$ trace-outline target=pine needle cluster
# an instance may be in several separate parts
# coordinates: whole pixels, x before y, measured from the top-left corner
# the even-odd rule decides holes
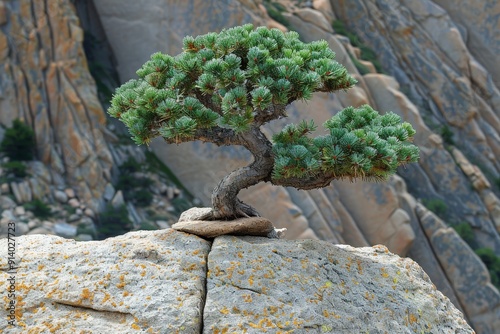
[[[313,138],[306,136],[317,128],[313,123],[302,122],[298,125],[289,124],[279,133],[273,137],[274,142],[275,164],[272,177],[277,181],[288,178],[307,178],[319,175],[329,175],[333,178],[358,178],[384,180],[389,176],[395,173],[398,166],[417,161],[419,156],[419,148],[411,144],[415,131],[409,123],[405,122],[401,123],[401,119],[398,115],[391,112],[381,115],[369,106],[365,105],[358,108],[350,107],[346,108],[324,123],[324,127],[328,130],[329,134]]]
[[[135,142],[139,144],[149,143],[155,136],[162,136],[168,143],[195,140],[197,131],[217,127],[228,128],[238,133],[248,130],[252,122],[264,123],[282,116],[287,105],[298,99],[307,100],[317,91],[331,92],[350,88],[356,83],[343,66],[334,60],[335,55],[325,40],[308,43],[300,42],[298,33],[292,31],[285,33],[279,30],[262,27],[255,28],[250,24],[192,38],[186,36],[183,41],[183,52],[175,57],[157,52],[137,71],[138,79],[131,80],[117,89],[112,99],[109,114],[123,121],[128,128]]]

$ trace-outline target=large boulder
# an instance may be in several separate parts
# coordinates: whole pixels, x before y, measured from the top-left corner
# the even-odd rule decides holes
[[[102,241],[77,242],[54,236],[23,236],[16,239],[17,244],[10,268],[5,256],[0,258],[0,289],[8,291],[14,283],[11,326],[5,320],[0,323],[0,331],[7,333],[32,332],[74,332],[83,330],[94,333],[231,333],[238,332],[257,333],[270,332],[359,333],[369,331],[388,331],[392,333],[428,332],[433,333],[474,333],[461,314],[444,295],[437,290],[423,270],[414,261],[392,254],[383,246],[356,248],[309,240],[291,241],[253,237],[220,236],[211,242],[192,235],[169,230],[135,232]],[[2,307],[0,317],[9,319],[10,310]],[[8,239],[0,239],[0,248],[7,249]]]

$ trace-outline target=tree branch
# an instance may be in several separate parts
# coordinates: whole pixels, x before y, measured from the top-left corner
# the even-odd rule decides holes
[[[207,128],[197,129],[193,136],[186,137],[182,138],[174,138],[168,139],[164,138],[165,141],[170,144],[178,144],[184,142],[188,142],[192,141],[199,140],[203,142],[210,142],[216,144],[217,146],[240,145],[244,145],[244,141],[236,134],[234,130],[217,126],[213,126],[215,127]]]
[[[274,185],[288,187],[292,187],[303,190],[307,190],[326,187],[330,185],[330,183],[335,179],[339,179],[333,174],[318,174],[300,178],[294,178],[272,179],[268,180]]]
[[[254,123],[258,126],[260,126],[273,120],[277,119],[281,117],[286,117],[286,105],[272,105],[267,108],[263,110],[257,111],[257,112],[254,118]]]

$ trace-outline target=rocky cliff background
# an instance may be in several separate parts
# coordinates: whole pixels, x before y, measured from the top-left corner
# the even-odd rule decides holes
[[[52,233],[83,240],[111,235],[116,230],[165,228],[174,221],[179,212],[193,204],[209,204],[210,192],[223,175],[250,161],[247,152],[233,147],[219,148],[208,144],[192,143],[177,146],[155,141],[149,150],[132,145],[119,126],[106,118],[105,109],[114,87],[135,76],[135,72],[156,50],[172,54],[181,52],[182,38],[247,23],[298,31],[305,42],[324,38],[359,83],[351,92],[317,96],[309,103],[296,103],[289,107],[289,119],[269,125],[269,134],[291,121],[313,117],[318,125],[346,106],[368,103],[381,111],[395,111],[417,129],[416,144],[422,149],[420,162],[406,167],[387,183],[337,182],[324,189],[305,192],[261,184],[245,191],[242,198],[279,227],[287,227],[289,239],[311,238],[357,246],[384,244],[393,252],[414,259],[428,273],[433,283],[460,309],[477,333],[500,333],[500,292],[491,282],[500,283],[500,158],[500,3],[493,0],[429,1],[355,0],[351,1],[187,0],[102,0],[0,1],[0,122],[6,129],[18,118],[31,127],[36,137],[36,159],[26,163],[28,176],[16,177],[3,167],[0,200],[3,225],[15,219],[19,233]],[[46,215],[39,215],[44,205],[48,208]]]

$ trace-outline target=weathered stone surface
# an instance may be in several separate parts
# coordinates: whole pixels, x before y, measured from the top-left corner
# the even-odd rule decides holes
[[[54,193],[54,197],[58,202],[62,203],[66,203],[68,201],[68,197],[66,193],[63,191],[59,190],[55,190]]]
[[[136,232],[98,242],[78,242],[53,236],[18,237],[17,260],[18,297],[17,301],[18,315],[16,328],[8,328],[5,320],[0,323],[0,331],[7,333],[49,332],[64,333],[79,331],[87,331],[94,333],[199,333],[202,325],[202,308],[205,292],[206,258],[211,243],[197,237],[169,229],[151,232]],[[6,291],[8,273],[1,271],[0,289]],[[1,257],[0,267],[7,268],[6,257]],[[6,310],[1,307],[0,316],[6,320]],[[7,248],[7,240],[2,238],[0,247]]]
[[[295,11],[294,14],[298,16],[302,20],[306,22],[310,23],[328,32],[333,33],[333,29],[331,25],[327,20],[323,14],[319,11],[309,8],[302,8]]]
[[[9,127],[13,119],[21,118],[34,129],[37,145],[37,155],[43,163],[65,176],[66,181],[78,188],[80,196],[93,205],[93,200],[101,195],[105,185],[105,175],[109,175],[112,160],[102,133],[105,122],[104,112],[97,98],[95,83],[88,70],[82,44],[83,33],[79,25],[73,5],[70,1],[65,0],[46,2],[23,0],[14,2],[2,1],[3,8],[0,15],[12,33],[5,38],[4,32],[0,33],[0,62],[3,66],[0,75],[0,123]]]
[[[416,209],[416,212],[429,241],[436,252],[436,256],[451,282],[463,308],[472,325],[478,333],[496,333],[500,327],[500,293],[491,283],[488,271],[484,264],[470,249],[469,247],[452,228],[447,227],[439,218],[419,204]]]
[[[103,198],[108,201],[112,200],[116,192],[116,191],[111,183],[107,183],[105,188],[104,191]]]
[[[242,218],[229,221],[217,221],[219,220],[211,221],[185,221],[176,223],[172,225],[172,228],[176,230],[189,233],[208,238],[213,238],[222,235],[228,235],[226,234],[237,235],[268,236],[274,229],[272,222],[264,218],[258,217],[251,217],[249,218]]]
[[[0,196],[0,208],[4,210],[14,208],[17,206],[16,202],[11,199],[10,197],[6,196]]]
[[[473,333],[458,311],[432,284],[416,262],[390,254],[384,246],[357,249],[347,246],[336,246],[320,241],[281,241],[264,238],[224,236],[215,239],[212,248],[209,242],[195,236],[168,229],[159,231],[140,231],[101,241],[78,242],[54,236],[21,236],[17,240],[16,262],[19,266],[15,277],[23,284],[17,284],[16,328],[9,327],[6,321],[0,323],[0,330],[7,333],[50,332],[60,333],[86,331],[93,333],[257,333],[282,331],[336,333],[358,333],[377,330],[393,333],[413,333],[425,330],[437,333]],[[0,270],[0,289],[7,289],[9,273]],[[7,260],[4,256],[0,261],[0,267],[7,268]],[[7,248],[7,239],[0,239],[0,247]],[[0,316],[6,319],[6,308],[0,308]]]
[[[394,333],[417,333],[431,330],[436,333],[474,333],[462,318],[461,313],[434,287],[425,273],[415,262],[392,255],[384,246],[356,249],[349,246],[337,246],[321,241],[277,241],[253,237],[224,236],[215,239],[208,260],[207,298],[204,310],[204,333],[238,333],[247,330],[252,333],[277,332],[359,333],[376,331]]]

